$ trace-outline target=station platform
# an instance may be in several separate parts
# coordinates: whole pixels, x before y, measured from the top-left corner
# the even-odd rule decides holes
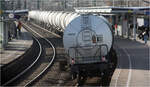
[[[0,54],[1,56],[0,63],[0,67],[5,65],[8,64],[16,59],[20,56],[24,54],[27,50],[28,49],[30,48],[33,42],[31,35],[22,27],[21,31],[21,35],[20,36],[18,35],[17,39],[13,39],[10,41],[8,43],[5,48],[1,50]]]
[[[130,39],[126,39],[118,37],[115,37],[114,42],[114,49],[116,50],[118,58],[117,68],[115,70],[111,80],[110,87],[120,87],[124,86],[129,87],[149,87],[150,85],[150,42],[149,40],[147,44],[144,44],[144,41],[138,39],[135,41]]]

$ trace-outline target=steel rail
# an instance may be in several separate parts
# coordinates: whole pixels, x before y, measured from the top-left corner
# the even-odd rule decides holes
[[[35,61],[27,68],[19,74],[10,80],[6,82],[3,86],[5,86],[9,84],[21,76],[31,68],[39,59],[41,55],[42,51],[42,47],[38,39],[35,39],[37,38],[33,36],[33,38],[37,41],[40,48],[40,51]]]
[[[28,29],[32,30],[32,32],[33,32],[48,42],[52,47],[54,54],[53,52],[53,56],[52,59],[48,65],[41,73],[31,80],[30,79],[30,83],[29,81],[25,86],[25,87],[30,85],[31,83],[32,85],[32,81],[33,82],[45,72],[52,64],[55,58],[56,53],[55,48],[51,42],[47,39],[45,38],[41,35],[35,31],[33,30],[25,24],[23,23]]]
[[[46,28],[43,28],[40,26],[34,23],[31,23],[32,25],[38,28],[40,28],[45,31],[58,37],[61,38],[61,36],[50,31],[45,29]]]

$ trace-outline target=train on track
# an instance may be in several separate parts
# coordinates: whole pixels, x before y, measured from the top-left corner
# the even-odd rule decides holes
[[[112,28],[108,21],[102,16],[94,15],[85,13],[81,13],[81,14],[73,12],[53,11],[29,11],[28,17],[30,21],[32,20],[40,22],[52,27],[54,28],[52,29],[56,29],[63,33],[63,42],[65,50],[69,57],[68,62],[71,68],[71,74],[73,78],[76,78],[77,77],[79,83],[81,79],[81,78],[91,76],[89,77],[98,76],[105,76],[109,70],[110,65],[111,61],[111,56],[109,56],[110,53],[112,49],[113,41],[113,37]]]

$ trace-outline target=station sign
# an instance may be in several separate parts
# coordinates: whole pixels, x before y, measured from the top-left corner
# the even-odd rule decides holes
[[[11,13],[7,16],[9,16],[9,18],[14,18],[14,14]]]

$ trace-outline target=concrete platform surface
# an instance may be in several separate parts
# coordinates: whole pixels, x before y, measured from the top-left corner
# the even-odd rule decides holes
[[[111,80],[110,87],[122,87],[126,86],[127,87],[150,87],[150,40],[145,46],[144,42],[139,40],[135,41],[127,39],[115,38],[114,45],[114,49],[115,47],[118,57],[118,62],[117,67],[113,75]]]
[[[12,39],[12,40],[8,42],[7,46],[0,52],[1,57],[0,58],[0,66],[2,66],[9,63],[14,60],[18,58],[19,56],[23,55],[26,51],[26,50],[30,48],[33,42],[31,35],[22,27],[21,31],[21,35],[17,37],[19,38],[15,39]]]

